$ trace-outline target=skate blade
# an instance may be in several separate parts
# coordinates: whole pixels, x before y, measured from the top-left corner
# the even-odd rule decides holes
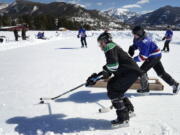
[[[142,93],[138,93],[143,96],[147,96],[151,94],[148,92],[144,92]]]
[[[99,113],[106,113],[110,111],[110,108],[100,108],[99,111]]]
[[[173,92],[174,95],[178,95],[179,91],[180,91],[180,87],[179,86],[177,90],[174,94]]]
[[[137,115],[133,112],[131,112],[130,114],[129,112],[129,117],[132,118],[136,116]]]
[[[129,127],[129,123],[125,123],[123,124],[112,124],[112,128],[114,129],[119,128]]]

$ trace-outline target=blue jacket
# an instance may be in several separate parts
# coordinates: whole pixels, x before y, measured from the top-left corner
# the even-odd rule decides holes
[[[43,39],[44,37],[44,32],[40,33],[42,32],[38,32],[37,37],[39,39]]]
[[[167,30],[165,34],[166,41],[167,40],[172,40],[173,32],[172,30]]]
[[[144,61],[150,58],[159,57],[161,56],[161,51],[158,46],[157,46],[155,42],[153,42],[150,38],[146,37],[143,39],[134,39],[133,44],[133,48],[134,50],[138,49],[140,53],[139,54],[138,56],[134,57],[134,61],[139,62]]]
[[[82,28],[80,30],[79,28],[78,36],[82,37],[86,37],[86,30]]]

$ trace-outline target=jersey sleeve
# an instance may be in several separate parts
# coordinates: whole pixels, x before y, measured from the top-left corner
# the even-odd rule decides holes
[[[142,41],[141,43],[141,47],[140,52],[138,56],[134,57],[134,61],[139,62],[146,61],[144,60],[148,59],[149,53],[149,45],[146,44],[149,44],[145,41]]]
[[[134,50],[137,50],[138,49],[135,38],[133,41],[133,45],[132,46]]]
[[[118,69],[119,65],[117,51],[116,53],[115,49],[111,49],[113,50],[109,50],[109,51],[105,53],[106,59],[106,64],[103,69],[106,71],[110,72],[113,73],[111,72],[116,72]]]

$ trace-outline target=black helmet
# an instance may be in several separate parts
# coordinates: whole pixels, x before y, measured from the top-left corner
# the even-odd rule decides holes
[[[107,32],[104,32],[101,34],[100,35],[97,39],[97,41],[104,41],[105,43],[112,42],[112,35],[111,34]]]
[[[137,35],[141,37],[143,37],[145,34],[144,28],[140,26],[136,26],[132,29],[132,33]]]
[[[169,25],[166,27],[169,29],[172,27]]]

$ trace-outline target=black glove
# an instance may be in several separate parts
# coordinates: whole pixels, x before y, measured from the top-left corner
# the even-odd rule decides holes
[[[134,55],[134,51],[135,51],[133,46],[130,46],[128,52],[131,57]]]
[[[164,41],[166,38],[167,37],[163,37],[162,40]]]
[[[96,79],[99,75],[97,73],[93,73],[90,77],[89,76],[86,82],[85,86],[91,86],[96,84],[97,80]]]
[[[81,36],[77,35],[77,39],[78,38]]]

